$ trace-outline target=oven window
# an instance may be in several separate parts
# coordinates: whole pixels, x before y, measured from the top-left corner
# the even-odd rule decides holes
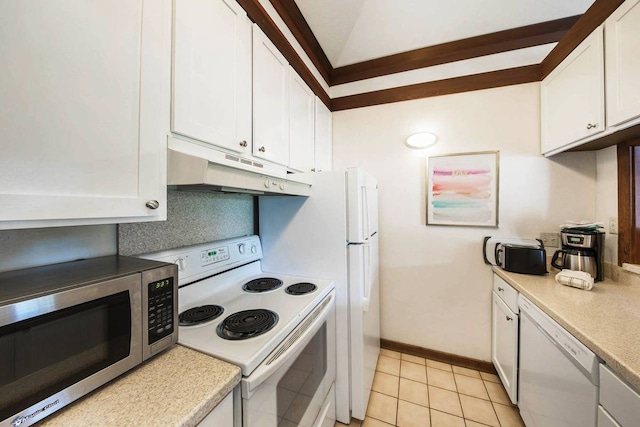
[[[277,404],[278,422],[280,427],[311,425],[320,408],[312,408],[311,405],[318,405],[317,400],[313,399],[321,385],[327,371],[326,323],[325,323],[280,380],[277,386]],[[309,420],[309,414],[314,415]]]
[[[0,328],[0,420],[5,419],[49,396],[83,379],[128,356],[130,351],[131,331],[130,300],[127,291],[26,320]]]

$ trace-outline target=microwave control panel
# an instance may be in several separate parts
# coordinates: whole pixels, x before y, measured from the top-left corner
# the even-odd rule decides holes
[[[173,297],[174,277],[170,277],[165,279],[155,281],[148,284],[149,297],[148,306],[149,307],[148,314],[148,344],[151,344],[173,333],[174,329],[173,319],[174,317],[173,309],[174,305]]]

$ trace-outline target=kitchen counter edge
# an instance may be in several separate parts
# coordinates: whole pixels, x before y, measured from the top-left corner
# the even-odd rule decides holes
[[[640,390],[640,284],[619,282],[609,279],[595,283],[591,292],[557,284],[554,279],[556,271],[542,276],[528,275],[508,272],[494,266],[492,271],[503,279],[531,301],[592,351],[632,386]]]
[[[124,374],[102,387],[46,418],[38,425],[49,427],[75,425],[109,426],[118,425],[192,427],[201,422],[233,389],[241,381],[241,369],[236,366],[180,345],[176,345],[134,369]]]

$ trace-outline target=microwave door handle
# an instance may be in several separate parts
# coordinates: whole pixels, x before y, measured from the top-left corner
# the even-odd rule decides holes
[[[242,394],[244,398],[249,398],[257,388],[275,372],[291,359],[291,357],[296,357],[306,346],[327,319],[331,311],[334,307],[334,301],[335,297],[332,293],[327,299],[327,303],[323,309],[309,325],[305,326],[304,320],[300,326],[291,333],[288,339],[274,350],[267,358],[267,362],[262,364],[255,369],[248,378],[242,380]],[[301,331],[297,337],[295,335],[297,331]],[[291,337],[294,337],[291,342]]]

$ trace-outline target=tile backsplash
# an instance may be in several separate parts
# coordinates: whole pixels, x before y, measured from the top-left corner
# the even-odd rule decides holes
[[[118,225],[118,254],[123,255],[135,255],[192,245],[217,240],[246,235],[254,233],[254,197],[249,195],[231,195],[200,192],[168,191],[168,198],[167,221],[157,222],[122,224]]]

